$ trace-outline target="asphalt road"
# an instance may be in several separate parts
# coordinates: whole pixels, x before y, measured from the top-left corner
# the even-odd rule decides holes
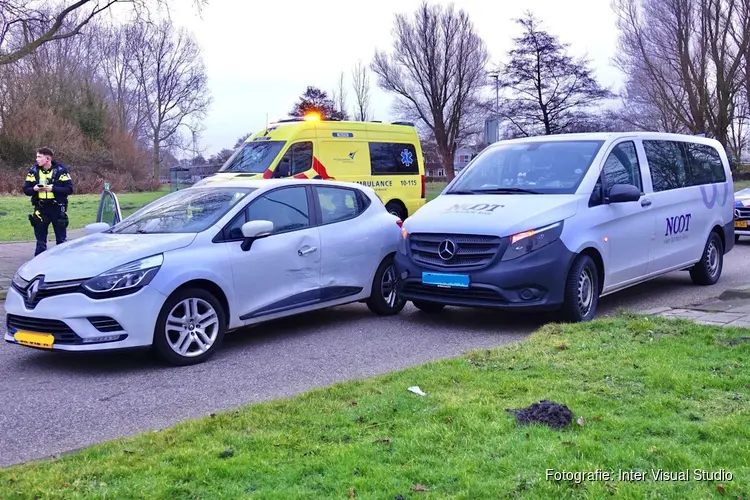
[[[80,355],[42,352],[5,343],[0,344],[0,467],[41,458],[126,435],[169,426],[179,421],[244,404],[284,397],[340,381],[371,376],[438,359],[458,356],[470,349],[495,346],[520,340],[550,318],[450,308],[438,317],[426,317],[409,305],[400,316],[379,319],[358,303],[249,329],[226,337],[224,348],[207,363],[183,369],[155,365],[149,357],[138,353]],[[686,272],[677,272],[601,300],[600,316],[614,314],[619,309],[643,310],[663,306],[683,306],[719,295],[725,289],[750,283],[750,243],[740,243],[726,258],[723,276],[715,287],[693,286]],[[4,332],[4,310],[0,308],[0,331]],[[413,384],[429,387],[428,381],[414,379]]]

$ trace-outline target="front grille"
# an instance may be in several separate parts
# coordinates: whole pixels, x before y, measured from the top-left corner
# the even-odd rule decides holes
[[[750,207],[735,207],[734,212],[735,221],[736,220],[745,220],[750,219]]]
[[[88,319],[91,323],[98,331],[106,333],[110,332],[114,332],[123,331],[122,327],[117,321],[112,318],[108,317],[89,317]]]
[[[82,339],[63,321],[46,319],[33,318],[7,314],[6,323],[8,330],[12,329],[21,330],[37,333],[45,333],[53,335],[56,343],[63,344],[71,344],[80,343]]]
[[[503,303],[507,302],[503,296],[495,290],[479,287],[472,287],[464,289],[460,288],[445,288],[417,283],[405,283],[403,287],[403,293],[424,298],[455,300],[459,300],[473,302],[482,302]]]
[[[14,283],[12,287],[22,295],[26,308],[30,309],[34,309],[41,300],[48,297],[77,292],[81,290],[81,285],[82,281],[78,280],[73,281],[55,282],[45,283],[42,276],[30,281],[25,287],[21,287]],[[32,293],[30,298],[28,291],[31,286],[37,287],[35,293]]]
[[[442,234],[415,233],[408,236],[412,260],[416,263],[439,268],[479,268],[489,265],[498,253],[503,245],[503,239],[496,236],[478,235]],[[447,261],[439,255],[440,244],[446,241],[451,241],[455,246],[455,255]]]

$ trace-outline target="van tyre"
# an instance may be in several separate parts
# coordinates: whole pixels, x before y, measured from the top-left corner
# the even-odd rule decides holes
[[[599,297],[599,280],[598,271],[594,262],[590,256],[583,254],[577,257],[572,265],[565,283],[564,300],[560,313],[563,320],[569,322],[584,322],[592,320],[595,316]]]
[[[404,307],[406,303],[397,292],[397,276],[394,265],[394,259],[392,255],[388,255],[381,263],[374,276],[371,291],[371,295],[366,303],[371,312],[381,316],[386,316],[398,314]]]
[[[153,348],[158,357],[170,364],[178,366],[194,365],[206,361],[220,348],[226,331],[226,316],[223,308],[214,295],[202,289],[191,288],[178,291],[170,296],[164,304],[158,317],[154,333]]]
[[[416,300],[412,302],[415,307],[422,312],[430,314],[436,314],[441,312],[447,305],[439,303],[424,301]]]
[[[385,207],[389,213],[398,217],[402,220],[402,221],[406,219],[406,215],[405,210],[401,207],[399,203],[393,202],[388,202]]]
[[[690,273],[691,278],[696,285],[707,286],[715,284],[720,278],[723,267],[723,261],[724,249],[720,236],[715,232],[711,232],[704,248],[703,254],[700,260],[691,268]]]

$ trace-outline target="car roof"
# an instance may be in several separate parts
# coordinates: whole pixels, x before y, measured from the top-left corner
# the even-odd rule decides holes
[[[504,140],[490,144],[490,147],[500,144],[507,143],[539,142],[552,141],[570,141],[593,140],[605,141],[605,142],[622,138],[632,138],[658,140],[665,140],[688,141],[697,143],[708,144],[715,146],[721,143],[713,139],[698,135],[641,131],[632,131],[630,132],[602,132],[559,134],[535,136]]]

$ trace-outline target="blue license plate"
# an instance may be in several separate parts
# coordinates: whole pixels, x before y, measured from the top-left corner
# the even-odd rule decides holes
[[[425,284],[443,287],[449,287],[468,288],[470,283],[469,275],[422,272],[422,283]]]

